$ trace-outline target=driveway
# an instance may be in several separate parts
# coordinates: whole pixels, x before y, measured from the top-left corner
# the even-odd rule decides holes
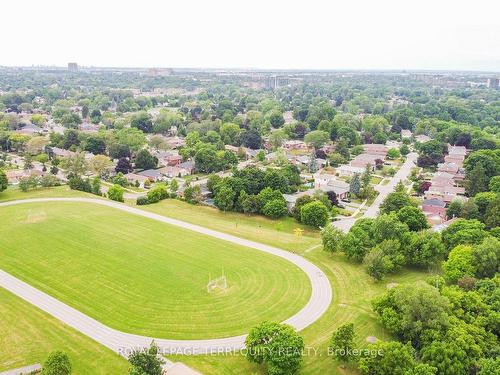
[[[149,347],[150,343],[154,339],[163,354],[175,353],[180,354],[193,354],[216,353],[243,349],[246,335],[216,339],[200,340],[173,340],[148,337],[122,332],[109,327],[5,272],[0,269],[0,286],[8,290],[75,329],[114,351],[126,357],[132,349]],[[284,250],[241,238],[149,212],[108,200],[85,198],[37,198],[5,202],[0,203],[0,207],[29,203],[43,202],[47,204],[54,202],[79,202],[103,205],[193,231],[239,245],[245,246],[283,258],[293,263],[305,272],[309,279],[312,287],[311,296],[306,305],[298,313],[283,322],[291,325],[299,331],[307,327],[321,317],[328,308],[332,300],[332,290],[327,277],[319,268],[304,258],[300,256]]]

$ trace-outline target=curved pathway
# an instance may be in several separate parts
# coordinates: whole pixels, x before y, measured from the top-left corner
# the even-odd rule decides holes
[[[82,202],[103,205],[190,230],[240,245],[248,247],[283,258],[293,263],[305,272],[310,280],[312,289],[310,298],[306,305],[296,314],[283,322],[289,324],[299,331],[305,328],[317,320],[328,308],[332,299],[332,290],[327,277],[319,268],[301,256],[276,248],[241,238],[149,212],[108,200],[85,198],[37,198],[4,202],[0,203],[0,207],[29,203],[46,202]],[[111,328],[99,322],[58,300],[5,272],[0,269],[0,286],[6,289],[112,350],[127,357],[131,350],[148,347],[153,338],[122,332]],[[200,354],[219,353],[243,349],[246,335],[239,336],[216,339],[198,340],[174,340],[154,338],[163,354]]]

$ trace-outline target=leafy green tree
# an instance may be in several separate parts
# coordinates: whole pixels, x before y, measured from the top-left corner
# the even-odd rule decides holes
[[[408,194],[404,192],[395,191],[387,195],[387,196],[382,203],[380,207],[380,212],[385,213],[396,212],[406,206],[412,206],[412,203]]]
[[[390,159],[398,159],[401,155],[400,151],[399,150],[395,148],[392,148],[388,150],[387,157]]]
[[[488,234],[484,229],[485,225],[477,220],[458,219],[446,228],[442,233],[442,239],[445,246],[448,251],[460,244],[480,244]]]
[[[114,184],[114,185],[111,186],[108,191],[108,198],[115,201],[122,202],[124,201],[123,195],[124,193],[124,188],[119,185]]]
[[[153,129],[153,125],[151,116],[146,112],[145,111],[141,111],[133,116],[131,122],[131,127],[136,128],[140,130],[145,133],[151,133]]]
[[[443,263],[444,276],[447,281],[451,283],[456,283],[460,279],[467,276],[471,277],[475,275],[476,269],[474,262],[473,250],[472,246],[464,245],[458,245],[449,252],[448,260]]]
[[[65,352],[61,351],[52,351],[49,355],[45,362],[43,364],[42,371],[42,375],[67,375],[71,374],[72,370],[72,366],[70,360],[68,356]]]
[[[497,272],[500,272],[500,241],[493,237],[487,237],[482,243],[473,247],[472,256],[473,260],[472,263],[475,268],[475,276],[478,278],[493,278]]]
[[[6,175],[4,171],[0,170],[0,192],[6,190],[8,186],[8,180]]]
[[[362,218],[357,220],[343,239],[341,245],[341,249],[346,255],[348,259],[358,262],[361,262],[370,249],[375,245],[372,234],[372,229],[374,220],[369,218]]]
[[[329,141],[329,134],[326,132],[319,130],[314,130],[309,133],[304,137],[304,141],[311,147],[316,148],[320,148],[324,145]]]
[[[415,350],[408,344],[405,345],[398,342],[392,341],[390,342],[381,342],[374,344],[368,346],[368,353],[359,360],[359,369],[362,375],[404,375],[414,367],[415,361]]]
[[[491,178],[488,186],[490,191],[499,194],[500,192],[500,175],[496,176],[494,176]]]
[[[87,162],[83,153],[76,153],[72,155],[64,158],[63,158],[61,162],[61,167],[65,170],[67,175],[72,175],[79,176],[87,172],[88,168]]]
[[[493,192],[482,192],[476,194],[473,199],[474,204],[477,206],[479,220],[484,221],[484,218],[489,205],[497,198],[497,194]]]
[[[450,219],[454,217],[459,217],[461,213],[463,204],[461,200],[455,199],[449,205],[446,211],[446,215],[448,219]]]
[[[137,154],[135,160],[135,167],[138,169],[144,169],[144,170],[157,168],[156,167],[158,163],[158,159],[152,155],[149,151],[145,149],[141,149]]]
[[[287,211],[287,208],[286,203],[283,199],[274,199],[269,201],[264,205],[262,209],[262,213],[266,216],[273,218],[278,218],[286,215]]]
[[[431,233],[423,231],[423,232],[413,234],[410,244],[403,247],[407,264],[423,267],[429,267],[438,263],[446,254],[446,250],[438,233]]]
[[[371,249],[366,255],[364,259],[364,263],[368,274],[376,280],[382,280],[386,274],[396,271],[405,263],[405,258],[402,253],[400,244],[398,240],[389,239],[381,242]]]
[[[132,127],[124,128],[118,131],[116,134],[118,141],[121,145],[125,145],[129,147],[132,151],[137,151],[144,146],[147,142],[146,138],[143,132],[139,129]]]
[[[273,128],[279,128],[283,126],[285,122],[283,115],[280,111],[275,109],[275,110],[270,111],[266,116],[270,123]]]
[[[250,331],[245,341],[246,349],[246,358],[251,362],[265,365],[269,375],[291,375],[297,373],[300,368],[302,360],[302,351],[304,348],[304,343],[302,337],[296,333],[292,327],[288,325],[270,322],[264,322],[259,325]]]
[[[221,184],[223,185],[218,189],[214,199],[214,203],[220,210],[225,211],[231,211],[234,207],[234,201],[236,194],[233,189],[225,184]]]
[[[494,201],[489,204],[487,208],[483,219],[484,219],[485,226],[491,230],[492,230],[497,227],[500,227],[500,196],[497,196]]]
[[[321,231],[321,236],[323,247],[323,249],[329,252],[336,252],[341,249],[341,245],[344,238],[344,233],[340,230],[331,225],[326,225]]]
[[[329,215],[327,207],[321,202],[317,201],[313,201],[304,205],[301,209],[301,223],[312,226],[318,228],[323,227],[326,225]]]
[[[476,195],[478,193],[482,192],[487,191],[488,187],[488,178],[486,174],[485,169],[481,163],[477,163],[472,169],[466,176],[465,184],[467,192],[471,197]]]
[[[446,331],[449,326],[449,319],[448,314],[449,302],[447,298],[442,296],[436,288],[424,282],[415,282],[417,283],[399,285],[391,289],[384,295],[373,300],[373,307],[383,325],[400,339],[405,342],[410,341],[415,347],[420,348],[426,343],[442,335]]]
[[[333,358],[345,363],[355,359],[352,350],[355,349],[355,335],[354,326],[351,322],[350,324],[345,324],[339,327],[333,334],[330,340],[329,350],[333,353]]]
[[[159,375],[163,374],[162,366],[164,362],[158,354],[159,352],[158,347],[153,341],[150,346],[147,350],[136,350],[132,352],[128,359],[132,367],[129,371],[129,375]]]
[[[170,185],[170,191],[172,195],[176,195],[179,188],[179,185],[176,179],[175,178],[171,180]]]
[[[404,206],[396,214],[399,220],[403,223],[407,224],[410,230],[415,232],[423,230],[429,227],[426,217],[421,210],[415,207],[411,206]]]
[[[297,198],[293,209],[292,214],[297,221],[301,223],[301,208],[306,204],[314,201],[315,199],[309,195],[305,194]]]

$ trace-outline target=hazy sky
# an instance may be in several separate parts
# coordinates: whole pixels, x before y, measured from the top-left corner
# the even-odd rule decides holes
[[[214,67],[324,69],[407,69],[500,70],[500,0],[370,0],[323,0],[284,1],[268,0],[135,0],[89,0],[79,1],[31,0],[2,1],[0,27],[1,42],[0,65],[66,65],[70,60],[82,65],[105,66]]]

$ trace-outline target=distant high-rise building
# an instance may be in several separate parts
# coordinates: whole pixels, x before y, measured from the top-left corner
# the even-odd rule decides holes
[[[270,76],[266,76],[264,82],[266,90],[267,89],[275,89],[281,87],[286,86],[290,84],[290,82],[289,78],[285,77],[275,76],[277,75],[274,75]]]
[[[74,62],[70,62],[69,64],[68,62],[68,70],[71,71],[77,71],[78,69],[78,64]]]
[[[499,78],[489,78],[487,82],[487,87],[490,88],[495,89],[499,89],[500,85],[500,81]]]

